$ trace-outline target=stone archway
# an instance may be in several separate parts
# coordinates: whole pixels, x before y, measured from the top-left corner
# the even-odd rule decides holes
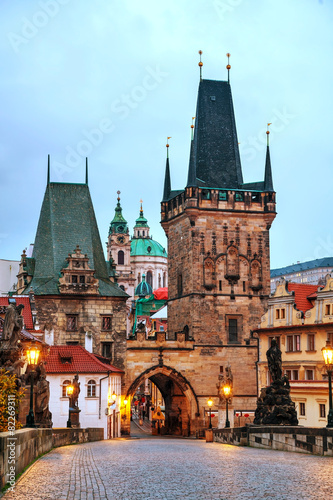
[[[195,433],[197,426],[197,418],[199,414],[199,405],[197,397],[190,383],[183,375],[173,368],[166,366],[155,365],[142,372],[131,384],[127,391],[126,398],[133,398],[137,387],[141,385],[146,379],[150,379],[158,388],[162,394],[165,402],[165,423],[167,434],[177,434],[186,436]]]

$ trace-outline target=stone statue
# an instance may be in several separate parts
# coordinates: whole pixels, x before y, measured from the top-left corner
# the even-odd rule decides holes
[[[23,318],[21,312],[24,307],[25,306],[21,304],[17,306],[10,304],[7,308],[4,320],[3,330],[3,334],[2,339],[9,341],[9,347],[16,348],[19,340],[19,335],[23,327]]]
[[[281,351],[278,346],[276,339],[272,339],[271,346],[266,353],[268,364],[268,366],[273,382],[277,381],[282,379],[282,362]]]
[[[73,387],[74,387],[72,395],[70,397],[70,407],[73,408],[78,408],[78,399],[80,391],[80,383],[78,380],[79,378],[78,373],[77,376],[76,374],[72,383]]]
[[[225,381],[230,387],[232,393],[233,385],[233,375],[231,370],[231,366],[228,364],[226,368],[226,374]]]

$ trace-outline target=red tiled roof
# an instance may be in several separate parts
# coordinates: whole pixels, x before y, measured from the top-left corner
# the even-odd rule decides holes
[[[24,304],[24,307],[22,311],[22,315],[24,320],[24,325],[26,330],[34,330],[32,315],[29,297],[27,296],[14,296],[16,297],[11,297],[16,300],[16,305]],[[0,306],[8,306],[9,304],[8,297],[0,297]]]
[[[312,285],[297,283],[288,282],[288,291],[294,291],[295,303],[298,310],[305,312],[313,307],[313,305],[308,298],[317,291],[318,287],[317,285]]]
[[[81,346],[77,345],[62,345],[60,346],[51,346],[47,359],[45,368],[47,373],[70,373],[74,374],[78,372],[81,373],[107,373],[108,371],[121,374],[125,372],[111,365],[105,364],[98,360],[96,356],[89,352]],[[70,362],[62,362],[61,358],[66,359],[70,358]]]

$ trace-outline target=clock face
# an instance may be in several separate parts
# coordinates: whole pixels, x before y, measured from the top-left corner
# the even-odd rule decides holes
[[[118,226],[118,230],[119,232],[123,232],[124,231],[124,227],[122,226]]]
[[[118,243],[124,243],[125,239],[123,236],[119,236],[117,239]]]

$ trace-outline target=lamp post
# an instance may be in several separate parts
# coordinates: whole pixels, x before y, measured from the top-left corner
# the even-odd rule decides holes
[[[26,427],[35,427],[35,424],[33,408],[33,395],[34,373],[34,369],[38,362],[40,352],[38,348],[34,346],[27,350],[26,354],[28,363],[31,369],[30,374],[30,407],[29,412],[26,418]]]
[[[328,375],[329,400],[329,409],[327,423],[327,428],[333,428],[333,415],[332,392],[332,382],[333,360],[333,349],[329,341],[327,341],[326,346],[322,348],[322,352],[326,367]]]
[[[209,417],[210,417],[209,420],[209,429],[212,429],[211,414],[211,408],[213,404],[213,401],[210,397],[207,402],[207,404],[209,407],[210,412]]]
[[[70,406],[71,402],[70,400],[72,395],[74,391],[74,386],[71,384],[66,387],[66,392],[69,399],[69,412],[67,424],[67,428],[71,428],[72,427],[71,418],[71,408]]]
[[[230,428],[230,422],[228,418],[228,405],[231,392],[231,388],[229,384],[225,384],[222,389],[226,402],[226,417],[225,428]]]

